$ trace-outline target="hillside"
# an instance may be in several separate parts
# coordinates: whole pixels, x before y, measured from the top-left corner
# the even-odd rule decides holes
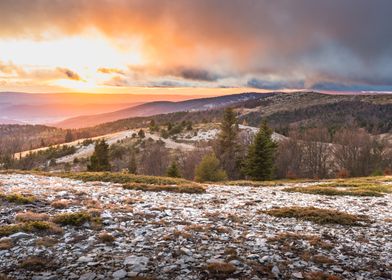
[[[240,94],[208,98],[194,99],[178,102],[161,101],[148,103],[113,112],[109,113],[71,118],[55,124],[56,127],[65,128],[76,128],[89,127],[108,122],[134,117],[150,116],[155,115],[164,114],[182,111],[201,111],[221,108],[249,100],[256,100],[266,98],[272,94],[248,93],[244,93]]]

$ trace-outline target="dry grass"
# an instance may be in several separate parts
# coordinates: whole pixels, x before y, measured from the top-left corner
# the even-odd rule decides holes
[[[8,239],[4,239],[0,240],[0,251],[3,250],[7,250],[13,247],[14,244],[13,243],[11,239],[7,238]]]
[[[59,234],[63,232],[63,230],[56,225],[50,222],[44,221],[31,221],[33,222],[28,222],[24,223],[7,225],[0,226],[0,237],[7,236],[11,235],[18,232],[35,232],[40,233],[55,234]]]
[[[55,246],[58,242],[58,240],[50,237],[45,236],[45,237],[40,238],[35,241],[35,245],[38,246],[51,247]]]
[[[89,213],[85,212],[76,212],[72,213],[66,213],[58,214],[52,218],[53,222],[57,224],[64,225],[80,226],[84,224],[85,222],[89,222],[92,221],[92,217]]]
[[[136,190],[146,191],[159,192],[164,191],[168,192],[181,193],[192,193],[190,194],[199,193],[204,193],[207,191],[200,185],[196,184],[192,184],[170,185],[159,185],[153,184],[133,183],[123,184],[123,189]]]
[[[74,172],[70,173],[50,173],[43,175],[54,176],[79,180],[87,182],[88,181],[97,181],[117,183],[125,184],[130,183],[152,184],[161,185],[173,185],[188,184],[192,184],[193,182],[184,179],[167,177],[152,176],[136,175],[127,173],[111,172]]]
[[[381,182],[372,183],[359,181],[360,180],[348,180],[344,181],[340,180],[335,182],[324,184],[320,184],[315,186],[286,188],[284,191],[289,192],[297,192],[309,194],[325,195],[334,196],[373,196],[377,197],[382,196],[386,193],[392,193],[392,185],[386,185]]]
[[[228,276],[236,271],[236,267],[233,265],[229,263],[221,262],[214,262],[207,265],[207,270],[216,277],[224,277]]]
[[[44,213],[36,213],[28,211],[26,212],[21,212],[16,214],[15,219],[18,222],[24,222],[41,221],[45,221],[49,220],[49,215]]]
[[[20,267],[27,270],[34,271],[39,271],[46,270],[49,266],[50,260],[37,256],[30,256],[20,262]]]
[[[283,246],[290,246],[299,240],[304,240],[308,241],[310,245],[316,248],[320,248],[326,250],[330,250],[334,248],[333,244],[329,242],[324,240],[320,237],[315,235],[307,235],[294,233],[284,232],[272,237],[268,238],[266,242],[273,243],[277,243]]]
[[[315,180],[307,179],[283,179],[281,180],[260,181],[240,180],[232,181],[228,181],[220,183],[219,182],[220,185],[231,186],[241,186],[260,187],[269,187],[282,186],[286,184],[299,183],[303,183],[312,182]]]
[[[18,193],[12,193],[10,194],[0,194],[0,199],[3,200],[7,201],[11,203],[20,204],[30,204],[35,202],[36,200],[36,198],[34,196],[30,195],[26,195]]]
[[[56,209],[63,209],[68,208],[68,207],[70,203],[68,200],[60,199],[62,200],[56,200],[51,203],[51,207],[55,208]]]
[[[282,207],[284,208],[270,209],[272,210],[263,211],[263,213],[280,218],[294,218],[302,220],[311,221],[318,224],[335,224],[355,226],[361,225],[370,221],[366,216],[359,216],[337,211],[336,210],[324,209],[312,207]]]
[[[343,278],[337,277],[339,276],[332,275],[322,272],[309,272],[304,274],[304,279],[307,280],[340,280]]]
[[[115,238],[109,233],[105,232],[101,232],[98,236],[98,240],[104,243],[111,243],[115,241]]]

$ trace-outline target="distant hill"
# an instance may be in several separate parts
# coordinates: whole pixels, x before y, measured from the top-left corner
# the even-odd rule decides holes
[[[55,124],[54,126],[62,128],[74,128],[91,127],[100,124],[128,118],[149,116],[184,111],[192,112],[193,111],[202,111],[222,108],[225,107],[242,102],[253,100],[257,100],[268,97],[273,95],[274,93],[265,94],[257,93],[241,93],[243,94],[238,94],[207,98],[195,99],[177,102],[161,101],[147,103],[109,113],[92,115],[86,115],[68,119]]]

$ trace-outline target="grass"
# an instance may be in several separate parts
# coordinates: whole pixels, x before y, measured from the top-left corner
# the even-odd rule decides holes
[[[297,183],[303,183],[312,182],[315,180],[307,179],[282,179],[280,180],[259,181],[242,180],[230,181],[223,182],[217,184],[228,186],[241,186],[260,187],[268,187],[283,186],[284,184]]]
[[[35,241],[35,245],[38,246],[51,247],[55,246],[58,242],[58,240],[47,236],[40,238]]]
[[[12,248],[13,246],[14,245],[12,240],[8,238],[6,239],[4,239],[0,240],[0,251],[3,250],[7,250]]]
[[[334,196],[367,196],[380,197],[387,193],[392,193],[392,185],[387,185],[380,183],[370,183],[366,182],[356,181],[348,180],[350,181],[341,181],[318,185],[305,187],[297,187],[285,188],[284,191],[289,192],[296,192],[308,194],[312,194]]]
[[[58,200],[56,200],[51,203],[51,207],[55,208],[56,209],[64,209],[68,207],[69,205],[69,201],[62,199]]]
[[[297,218],[295,219],[310,221],[319,224],[336,224],[343,225],[358,226],[363,224],[369,222],[369,220],[366,216],[362,216],[352,215],[347,213],[334,210],[317,208],[313,207],[282,207],[284,208],[270,209],[272,210],[263,211],[263,213],[276,217],[281,218]]]
[[[154,176],[136,175],[127,173],[113,172],[74,172],[70,173],[50,173],[45,175],[55,176],[72,179],[79,180],[86,182],[91,181],[97,181],[117,183],[123,184],[130,183],[142,183],[146,184],[167,185],[195,184],[192,182],[184,179],[178,178],[164,177]]]
[[[221,277],[227,276],[235,272],[236,271],[236,267],[233,265],[229,263],[221,262],[214,262],[207,265],[207,270],[214,275],[219,276],[223,276]]]
[[[85,212],[75,212],[73,213],[66,213],[58,214],[52,218],[54,223],[59,224],[64,226],[69,225],[76,226],[80,226],[84,224],[85,222],[89,222],[92,221],[92,217],[89,213]]]
[[[199,193],[205,193],[206,191],[201,185],[195,184],[191,184],[169,185],[160,185],[141,183],[129,183],[123,185],[123,189],[136,190],[149,191],[156,192],[165,191],[169,192],[182,193],[192,193],[190,194]]]
[[[36,200],[36,198],[34,196],[30,195],[26,195],[18,193],[12,193],[10,194],[0,194],[0,199],[3,200],[7,201],[11,203],[20,204],[30,204],[35,202]]]
[[[104,243],[111,243],[115,241],[115,238],[109,233],[105,232],[101,232],[98,236],[98,240]]]
[[[56,225],[50,222],[44,221],[31,221],[33,222],[29,222],[17,224],[13,224],[0,226],[0,237],[9,236],[15,233],[20,232],[25,232],[29,233],[34,232],[40,232],[52,234],[59,234],[63,232],[61,228],[60,228]]]
[[[301,234],[286,232],[282,232],[275,236],[271,237],[267,239],[267,242],[272,243],[276,243],[286,247],[294,245],[297,241],[301,241],[305,240],[306,241],[312,246],[319,249],[330,250],[334,248],[334,246],[331,242],[323,240],[321,237],[314,235],[309,235]]]
[[[21,212],[16,214],[15,219],[18,222],[24,222],[41,221],[46,221],[49,219],[49,215],[48,215],[44,213],[36,213],[28,211],[26,212]]]
[[[34,271],[41,271],[47,269],[49,266],[50,261],[48,259],[37,256],[30,256],[20,262],[20,267],[27,270]]]

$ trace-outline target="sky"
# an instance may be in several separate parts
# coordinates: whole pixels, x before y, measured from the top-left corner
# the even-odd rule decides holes
[[[388,0],[180,0],[0,0],[0,91],[49,92],[71,92],[161,94],[169,93],[204,94],[230,93],[248,91],[295,90],[301,89],[324,91],[392,91],[392,1]]]

